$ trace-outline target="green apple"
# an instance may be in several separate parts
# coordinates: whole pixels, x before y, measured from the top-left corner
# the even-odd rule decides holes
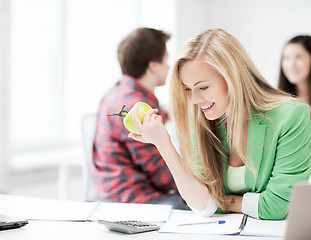
[[[111,116],[116,115],[122,117],[124,117],[123,122],[124,126],[132,133],[137,134],[135,135],[140,135],[135,125],[132,120],[132,116],[133,110],[135,107],[136,106],[138,106],[138,117],[142,124],[144,116],[144,115],[148,110],[152,109],[149,105],[143,102],[137,102],[132,109],[128,112],[124,110],[125,106],[124,104],[123,106],[119,113],[114,114],[110,114],[107,116]]]

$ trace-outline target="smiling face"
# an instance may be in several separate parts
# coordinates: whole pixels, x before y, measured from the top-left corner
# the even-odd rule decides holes
[[[214,120],[219,118],[225,114],[229,102],[228,97],[228,87],[226,82],[222,75],[213,67],[209,65],[198,60],[192,60],[183,64],[181,68],[179,73],[187,95],[191,103],[198,105],[198,106],[204,114],[208,120]]]
[[[311,56],[307,50],[301,45],[297,43],[290,43],[285,46],[282,59],[282,68],[285,76],[286,76],[290,83],[294,84],[294,85],[302,83],[306,81],[309,75],[311,66]]]

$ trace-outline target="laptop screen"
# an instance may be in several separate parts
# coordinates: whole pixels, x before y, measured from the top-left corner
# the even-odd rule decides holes
[[[290,203],[288,217],[288,221],[286,233],[285,240],[290,240],[294,239],[305,240],[303,239],[310,240],[311,238],[311,226],[310,222],[311,212],[311,185],[307,183],[299,183],[294,185]]]

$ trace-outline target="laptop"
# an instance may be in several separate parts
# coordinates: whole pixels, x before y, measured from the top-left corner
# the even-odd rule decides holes
[[[0,231],[3,230],[4,230],[19,228],[24,226],[29,223],[28,222],[27,220],[19,220],[11,218],[6,216],[0,215]]]
[[[311,240],[311,223],[310,225],[311,219],[311,184],[305,183],[299,183],[294,185],[289,208],[289,212],[287,218],[288,222],[286,231],[285,240],[291,240],[295,239],[304,240]]]

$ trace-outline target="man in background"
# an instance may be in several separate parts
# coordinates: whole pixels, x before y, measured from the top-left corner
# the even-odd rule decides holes
[[[159,113],[163,118],[165,123],[168,119],[168,115],[166,111],[159,106],[158,100],[154,94],[155,87],[165,85],[167,75],[169,68],[167,61],[168,55],[166,47],[166,43],[169,39],[170,35],[162,31],[149,28],[140,28],[133,31],[121,41],[118,47],[118,57],[123,76],[105,95],[102,99],[99,108],[97,119],[97,127],[93,147],[93,174],[94,190],[97,199],[107,199],[120,202],[164,204],[172,204],[173,208],[182,209],[189,209],[177,192],[173,178],[164,161],[154,145],[141,143],[134,140],[128,137],[129,131],[124,127],[122,117],[106,115],[119,112],[125,103],[127,112],[138,102],[144,102],[148,104],[153,108],[159,109]]]

